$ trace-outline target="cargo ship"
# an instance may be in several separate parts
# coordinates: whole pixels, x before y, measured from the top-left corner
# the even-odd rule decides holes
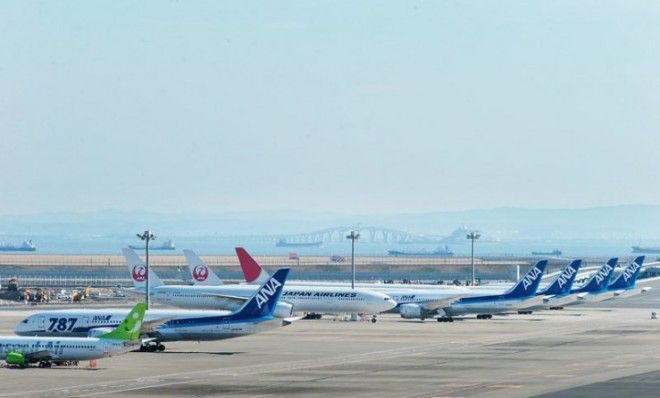
[[[660,247],[650,247],[632,246],[632,252],[635,253],[651,253],[655,254],[660,253]]]
[[[411,251],[389,250],[387,255],[394,256],[429,256],[446,257],[450,257],[454,255],[454,252],[451,251],[447,245],[443,247],[439,247],[433,251],[422,250],[418,251]]]
[[[176,248],[172,240],[164,241],[161,245],[157,246],[151,246],[150,244],[150,250],[175,250]],[[144,246],[129,245],[129,249],[130,248],[134,250],[145,250],[145,246],[143,245]]]
[[[558,249],[556,249],[550,252],[537,251],[533,251],[531,254],[535,256],[560,256],[562,255],[562,251]]]
[[[276,247],[318,247],[322,245],[324,243],[321,241],[310,242],[298,243],[291,243],[282,238],[276,242]]]
[[[0,244],[0,251],[29,251],[31,252],[36,251],[36,247],[31,240],[28,240],[23,242],[19,245],[7,244]]]

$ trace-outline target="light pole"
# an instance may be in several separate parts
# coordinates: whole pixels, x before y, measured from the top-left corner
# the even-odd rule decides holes
[[[351,240],[352,244],[351,257],[352,277],[351,282],[351,288],[354,289],[355,281],[355,264],[354,260],[355,248],[355,241],[360,238],[359,237],[359,233],[355,233],[355,231],[351,231],[349,235],[346,236],[346,238]]]
[[[472,277],[472,281],[471,283],[473,287],[475,284],[475,274],[474,253],[474,244],[475,240],[479,239],[480,235],[477,231],[471,231],[466,237],[466,238],[471,240],[471,257]]]
[[[142,234],[136,234],[136,236],[145,242],[145,246],[146,262],[145,260],[146,268],[146,299],[145,303],[147,311],[150,307],[150,282],[149,259],[149,242],[157,237],[149,230],[145,230]]]

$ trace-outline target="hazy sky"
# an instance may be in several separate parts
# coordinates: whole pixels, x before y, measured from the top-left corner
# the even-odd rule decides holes
[[[48,211],[140,208],[157,211],[209,211],[282,209],[351,212],[410,212],[506,206],[543,207],[577,207],[629,203],[660,204],[660,34],[660,4],[656,1],[439,1],[163,2],[113,1],[0,2],[0,208],[1,214]]]

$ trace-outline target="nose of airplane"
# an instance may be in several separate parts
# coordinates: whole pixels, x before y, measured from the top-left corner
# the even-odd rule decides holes
[[[396,301],[391,298],[391,297],[384,295],[380,312],[384,312],[392,309],[396,307],[397,305]]]
[[[18,336],[19,335],[23,334],[29,331],[28,326],[29,319],[27,318],[20,323],[16,325],[15,332]]]

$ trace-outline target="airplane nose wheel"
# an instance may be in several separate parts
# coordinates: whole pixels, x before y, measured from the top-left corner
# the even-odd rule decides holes
[[[377,315],[373,315],[371,321],[372,323],[376,323],[377,321]]]

